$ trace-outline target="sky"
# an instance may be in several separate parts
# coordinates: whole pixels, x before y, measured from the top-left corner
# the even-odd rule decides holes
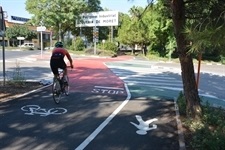
[[[140,6],[144,7],[147,6],[147,0],[129,0],[131,1],[125,0],[100,0],[101,2],[101,6],[104,10],[104,8],[108,8],[109,10],[113,10],[125,13],[128,13],[129,9],[135,5],[136,6]],[[7,12],[8,16],[15,16],[25,18],[30,18],[31,16],[32,15],[28,13],[25,8],[25,1],[27,0],[0,0],[0,6],[2,6],[3,10]]]

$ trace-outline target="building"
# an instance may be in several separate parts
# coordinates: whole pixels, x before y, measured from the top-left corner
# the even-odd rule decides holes
[[[36,38],[32,39],[31,41],[27,41],[26,39],[20,41],[18,40],[17,40],[19,45],[20,42],[22,44],[26,42],[26,43],[31,42],[29,43],[34,43],[35,46],[39,48],[41,48],[41,40],[43,43],[43,48],[45,47],[49,47],[53,45],[52,38],[52,31],[48,29],[47,29],[44,31],[42,31],[42,41],[41,38],[41,32],[37,32],[37,26],[28,26],[29,29],[37,33],[37,34]],[[24,25],[30,19],[21,17],[15,16],[5,16],[5,30],[8,30],[6,29],[15,25]],[[13,39],[7,39],[9,38],[5,37],[5,44],[6,46],[10,46],[14,45],[12,43],[14,42],[10,41]],[[0,42],[2,42],[2,37],[0,37]],[[1,11],[2,13],[2,7],[0,7]]]

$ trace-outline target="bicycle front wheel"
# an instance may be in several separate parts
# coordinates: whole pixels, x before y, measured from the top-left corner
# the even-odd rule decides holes
[[[59,104],[61,97],[61,90],[60,83],[58,79],[54,79],[53,82],[52,89],[52,93],[54,101],[56,104]]]

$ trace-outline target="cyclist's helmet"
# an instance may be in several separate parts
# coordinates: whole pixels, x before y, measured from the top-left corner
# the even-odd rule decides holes
[[[58,48],[60,47],[61,49],[63,47],[63,43],[59,41],[55,43],[55,47]]]

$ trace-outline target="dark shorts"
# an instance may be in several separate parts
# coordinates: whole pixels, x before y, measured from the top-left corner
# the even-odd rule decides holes
[[[59,68],[64,70],[66,68],[66,64],[63,59],[51,59],[50,62],[50,66],[52,71],[54,75],[58,75],[59,74],[58,70]]]

